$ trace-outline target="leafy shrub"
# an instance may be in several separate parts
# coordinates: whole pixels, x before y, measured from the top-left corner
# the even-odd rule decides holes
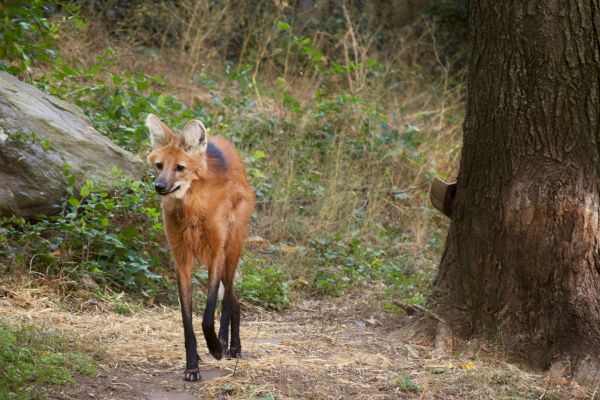
[[[0,231],[6,239],[0,245],[0,251],[16,265],[28,265],[32,271],[46,275],[66,275],[75,279],[87,273],[97,283],[115,288],[138,292],[147,297],[153,297],[161,293],[170,285],[170,281],[158,273],[168,262],[165,248],[161,242],[162,228],[158,203],[152,186],[140,181],[131,181],[115,170],[115,178],[111,185],[88,180],[78,193],[73,193],[74,178],[66,166],[65,171],[68,187],[69,197],[65,200],[62,210],[58,215],[32,222],[16,217],[5,219],[0,223]]]
[[[313,248],[322,266],[326,267],[328,266],[337,267],[341,276],[345,276],[348,282],[357,285],[363,283],[366,279],[375,278],[381,275],[382,270],[391,268],[390,266],[383,263],[384,252],[380,250],[376,250],[369,247],[356,238],[349,241],[345,241],[338,237],[331,239],[317,239],[312,242]]]
[[[331,239],[316,239],[311,242],[315,258],[315,263],[318,267],[313,280],[313,288],[318,292],[325,295],[337,296],[343,293],[347,288],[363,286],[378,281],[385,283],[387,290],[387,295],[391,297],[400,297],[404,302],[423,305],[425,301],[424,294],[427,290],[431,277],[423,272],[417,272],[412,268],[407,266],[405,256],[389,257],[381,250],[372,248],[365,243],[355,238],[349,241],[341,240],[338,236]]]
[[[33,0],[20,1],[5,1],[0,10],[0,61],[0,70],[5,70],[14,75],[24,71],[29,71],[31,66],[35,63],[48,63],[59,57],[55,44],[61,25],[68,22],[83,23],[77,16],[77,7],[66,2]],[[60,5],[62,7],[64,18],[52,20],[45,15]]]
[[[81,69],[75,68],[64,63],[60,64],[51,75],[38,81],[38,86],[49,93],[68,101],[71,101],[83,108],[97,129],[122,147],[134,152],[147,151],[149,142],[144,120],[148,113],[156,113],[168,125],[175,128],[182,125],[190,119],[198,118],[207,121],[207,116],[200,110],[192,110],[184,106],[176,97],[164,94],[159,90],[167,85],[163,79],[139,73],[112,74],[107,69],[113,62],[112,58],[113,52],[108,50],[91,66]]]
[[[248,256],[242,265],[241,272],[241,278],[237,283],[237,289],[244,299],[268,309],[279,310],[285,309],[290,305],[289,288],[289,282],[283,272],[275,266],[263,267],[259,266],[266,264],[265,260],[249,258]]]
[[[345,289],[349,286],[347,277],[346,277],[337,270],[333,268],[328,268],[320,267],[316,272],[313,282],[313,286],[316,291],[322,294],[336,297],[342,294]]]

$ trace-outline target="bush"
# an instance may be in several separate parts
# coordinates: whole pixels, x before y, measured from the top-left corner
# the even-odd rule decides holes
[[[38,63],[49,63],[59,57],[55,43],[59,30],[63,24],[68,23],[83,24],[77,16],[78,8],[64,1],[18,0],[6,1],[0,8],[0,59],[0,70],[5,70],[14,75],[30,70],[32,65]],[[60,6],[62,8],[64,17],[52,20],[46,15]]]
[[[181,126],[190,119],[198,118],[206,121],[206,115],[200,110],[192,110],[184,106],[176,97],[164,94],[161,90],[167,86],[163,79],[140,73],[125,72],[121,74],[110,73],[108,69],[113,62],[114,51],[107,50],[96,63],[88,67],[79,69],[62,62],[58,63],[52,74],[36,82],[41,89],[64,100],[73,102],[84,109],[96,128],[122,147],[137,153],[146,152],[149,148],[148,132],[143,122],[148,113],[156,113],[169,125],[173,127]]]
[[[339,236],[328,239],[315,239],[312,243],[314,262],[318,266],[314,277],[312,286],[318,293],[331,296],[340,296],[346,289],[364,286],[377,282],[384,282],[387,288],[386,295],[389,299],[394,298],[400,298],[405,303],[424,305],[425,301],[424,293],[428,291],[431,277],[419,268],[407,265],[406,256],[388,257],[384,251],[373,248],[366,243],[355,238],[349,241],[342,240]]]
[[[159,273],[169,263],[166,249],[162,242],[162,229],[158,202],[152,186],[140,181],[131,181],[115,171],[115,180],[109,184],[88,180],[78,193],[72,193],[74,180],[67,166],[65,170],[70,195],[64,202],[62,210],[58,215],[35,221],[28,221],[19,217],[5,218],[0,224],[0,232],[4,238],[0,245],[0,253],[15,265],[28,265],[31,271],[47,276],[66,275],[75,280],[87,274],[97,283],[120,290],[136,291],[146,297],[165,295],[172,281]]]
[[[274,266],[262,267],[259,265],[264,265],[267,261],[259,259],[253,259],[248,256],[242,265],[241,272],[241,278],[237,283],[237,289],[244,299],[268,309],[279,310],[285,309],[290,305],[289,288],[289,281],[281,270]]]

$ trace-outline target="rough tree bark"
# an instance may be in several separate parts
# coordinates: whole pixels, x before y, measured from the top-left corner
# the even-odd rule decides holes
[[[470,2],[470,56],[467,86],[467,111],[464,126],[464,144],[446,248],[435,283],[438,308],[448,319],[456,332],[465,335],[483,334],[494,338],[510,352],[535,367],[546,369],[557,366],[581,381],[600,380],[600,101],[600,0],[483,0]]]

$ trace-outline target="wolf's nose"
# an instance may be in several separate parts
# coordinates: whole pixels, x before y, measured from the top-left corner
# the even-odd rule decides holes
[[[166,187],[165,183],[163,182],[156,182],[155,185],[155,190],[159,193],[163,193],[165,191]]]

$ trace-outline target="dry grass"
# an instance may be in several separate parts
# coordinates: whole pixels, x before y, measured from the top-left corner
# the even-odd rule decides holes
[[[0,300],[0,310],[3,320],[18,324],[22,321],[34,323],[43,330],[58,330],[79,349],[94,353],[103,371],[98,379],[108,375],[111,392],[101,391],[94,397],[115,399],[142,398],[153,393],[184,393],[212,397],[221,396],[244,399],[268,394],[280,399],[398,398],[431,399],[500,399],[507,398],[565,399],[585,395],[589,398],[594,389],[525,372],[510,364],[493,360],[484,353],[447,356],[436,353],[420,328],[422,324],[382,312],[362,295],[327,301],[305,300],[286,313],[269,313],[257,309],[245,311],[241,333],[245,357],[240,360],[215,361],[205,352],[203,340],[199,341],[206,381],[192,384],[181,381],[184,350],[180,315],[177,310],[154,307],[126,317],[106,310],[94,312],[72,312],[65,310],[61,299],[47,287],[27,288],[21,284],[6,290]],[[83,379],[77,388],[51,389],[61,391],[75,398],[83,398],[97,387],[92,380]]]

